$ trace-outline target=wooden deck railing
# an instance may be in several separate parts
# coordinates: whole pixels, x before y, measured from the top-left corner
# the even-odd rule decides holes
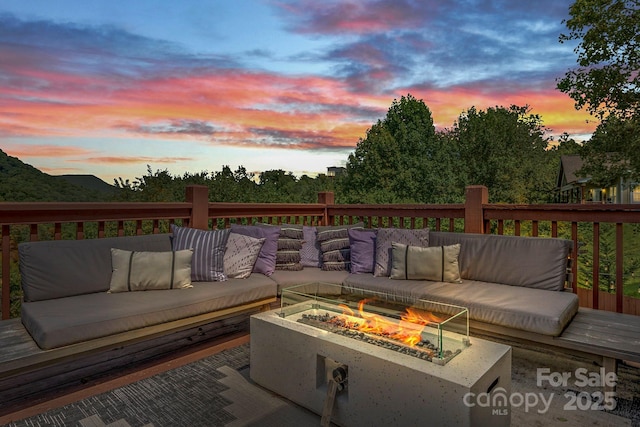
[[[583,306],[640,315],[640,293],[637,298],[623,293],[625,262],[625,242],[640,238],[640,234],[625,236],[625,232],[636,233],[640,228],[626,229],[640,223],[640,205],[577,205],[573,204],[523,205],[489,204],[487,189],[481,186],[467,187],[465,204],[432,205],[418,204],[379,205],[335,205],[333,192],[319,193],[317,204],[264,203],[258,204],[230,203],[212,203],[208,201],[208,188],[203,186],[189,186],[184,203],[0,203],[1,251],[1,303],[2,319],[9,318],[11,307],[11,284],[18,289],[17,245],[20,241],[73,238],[77,239],[138,234],[167,232],[171,223],[205,229],[227,227],[232,223],[270,222],[315,225],[355,223],[361,221],[368,227],[428,228],[435,230],[570,238],[574,242],[573,291],[577,293]],[[600,288],[603,265],[615,271],[608,290],[592,291]],[[612,228],[615,237],[614,251],[601,249],[605,227],[608,234]],[[585,266],[581,254],[585,251],[591,253],[589,266]],[[640,273],[640,254],[633,254],[633,261],[638,263]],[[583,284],[579,283],[580,277],[586,277]],[[585,273],[587,267],[591,274]]]

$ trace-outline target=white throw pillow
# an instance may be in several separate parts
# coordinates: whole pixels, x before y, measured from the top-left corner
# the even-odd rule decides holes
[[[118,292],[188,288],[192,287],[191,280],[191,265],[193,250],[185,250],[166,252],[153,252],[131,251],[111,248],[112,266],[112,273],[109,292],[114,293]]]

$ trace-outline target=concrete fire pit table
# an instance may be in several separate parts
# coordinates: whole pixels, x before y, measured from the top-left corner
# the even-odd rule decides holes
[[[341,426],[437,425],[441,426],[510,425],[511,363],[511,347],[468,336],[468,318],[466,309],[422,300],[396,301],[390,296],[362,290],[345,295],[338,292],[313,292],[313,286],[306,285],[283,290],[281,309],[253,315],[250,321],[250,377],[258,384],[322,416],[324,425],[329,421]],[[392,330],[406,336],[404,329],[416,330],[428,345],[385,344],[395,341],[390,333],[364,332],[336,334],[336,322],[327,328],[312,326],[319,320],[339,318],[337,329],[343,328],[345,315],[356,324],[389,323]],[[429,324],[407,325],[406,309],[414,318],[416,312],[429,320]],[[323,284],[316,289],[326,291],[328,284]]]

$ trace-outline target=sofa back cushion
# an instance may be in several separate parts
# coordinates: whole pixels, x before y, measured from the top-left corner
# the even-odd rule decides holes
[[[559,291],[563,289],[566,278],[567,260],[573,246],[573,242],[565,239],[493,235],[447,232],[437,232],[431,231],[429,241],[429,246],[445,246],[460,243],[461,247],[459,256],[460,272],[462,279],[473,280],[542,289]]]
[[[19,262],[24,300],[28,302],[99,292],[105,292],[109,290],[112,272],[111,247],[131,251],[171,251],[170,234],[157,234],[153,235],[119,237],[95,239],[26,242],[19,244]]]

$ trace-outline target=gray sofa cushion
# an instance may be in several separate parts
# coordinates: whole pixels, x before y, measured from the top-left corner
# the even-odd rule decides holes
[[[278,289],[278,295],[280,295],[283,288],[304,284],[319,283],[326,283],[338,285],[341,285],[345,279],[349,276],[349,272],[340,270],[326,271],[316,267],[306,267],[300,271],[287,271],[277,270],[269,277],[277,283]],[[337,288],[331,287],[332,290]]]
[[[429,239],[429,246],[445,246],[457,243],[461,244],[459,259],[461,277],[464,279],[549,290],[558,291],[563,290],[566,274],[567,260],[573,246],[572,241],[558,238],[546,238],[457,233],[449,232],[435,232],[431,231]]]
[[[37,344],[44,349],[54,348],[197,315],[262,299],[276,296],[276,283],[260,273],[245,279],[230,279],[224,282],[193,282],[194,287],[187,289],[161,290],[141,292],[110,293],[102,292],[44,301],[28,302],[22,305],[22,322]]]
[[[350,275],[345,281],[344,290],[349,292],[360,287],[391,294],[392,299],[406,303],[418,298],[466,307],[469,309],[469,317],[474,320],[521,330],[557,337],[577,312],[579,304],[577,295],[567,292],[561,292],[466,280],[458,284],[412,280],[397,281],[390,278],[365,275]]]
[[[19,244],[19,263],[25,302],[37,301],[98,292],[106,292],[109,288],[112,273],[111,248],[135,251],[171,251],[169,234],[151,235],[119,237],[98,239],[27,242]]]

